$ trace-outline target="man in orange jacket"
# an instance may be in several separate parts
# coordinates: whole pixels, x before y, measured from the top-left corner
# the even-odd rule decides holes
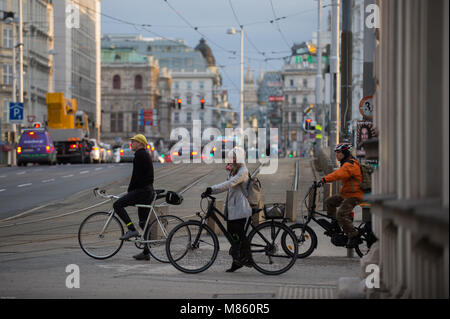
[[[364,194],[360,187],[362,180],[362,176],[360,164],[351,154],[351,144],[345,143],[341,143],[336,146],[335,151],[337,160],[339,160],[341,164],[340,168],[334,172],[324,177],[320,180],[319,185],[333,182],[338,180],[342,180],[342,186],[340,189],[340,195],[336,195],[328,198],[325,201],[325,205],[329,216],[336,218],[339,224],[348,238],[347,247],[349,248],[353,248],[358,244],[355,237],[358,232],[353,226],[353,223],[351,213],[354,207],[362,202]],[[340,205],[340,207],[336,216],[336,210]]]

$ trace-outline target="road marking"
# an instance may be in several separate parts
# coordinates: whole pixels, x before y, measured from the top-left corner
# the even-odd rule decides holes
[[[0,178],[5,178],[7,176],[5,175],[0,175]]]
[[[84,174],[89,173],[89,171],[80,171],[80,174]]]
[[[2,192],[6,190],[7,189],[0,189],[0,192]]]
[[[21,175],[25,174],[25,171],[20,172],[16,173],[17,175]]]
[[[27,184],[23,184],[16,186],[19,187],[24,187],[32,185],[32,183],[25,183]]]
[[[49,180],[44,180],[41,182],[46,183],[51,181],[55,181],[55,179],[47,179]]]
[[[104,168],[100,167],[102,168],[95,168],[95,171],[102,170]]]
[[[65,178],[72,177],[75,175],[71,174],[70,175],[62,176],[62,178]]]

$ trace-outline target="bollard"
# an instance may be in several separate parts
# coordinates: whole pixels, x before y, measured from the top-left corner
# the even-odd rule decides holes
[[[286,218],[290,221],[295,222],[297,219],[297,215],[298,199],[299,193],[298,191],[288,190],[286,193]]]
[[[207,224],[213,231],[216,235],[223,235],[222,231],[220,229],[216,223],[212,218],[208,218],[207,223]],[[224,201],[222,200],[216,200],[215,205],[218,210],[222,212],[225,212],[224,207]],[[223,225],[226,226],[223,219],[220,215],[216,214],[216,215]]]
[[[157,222],[151,227],[150,232],[150,240],[156,240],[161,234],[161,230],[158,223]],[[167,205],[163,206],[155,207],[155,210],[159,217],[163,216],[168,214],[169,208],[169,207],[170,206]],[[149,222],[150,223],[151,223],[156,219],[153,213],[152,215]]]

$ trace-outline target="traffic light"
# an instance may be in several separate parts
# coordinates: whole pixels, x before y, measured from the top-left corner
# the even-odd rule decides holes
[[[307,131],[311,130],[311,121],[313,121],[309,118],[308,117],[305,121],[305,130]]]
[[[203,98],[200,100],[201,104],[201,109],[204,109],[204,105],[205,101]]]
[[[38,122],[37,122],[33,124],[33,127],[36,128],[40,128],[41,126],[42,125]]]
[[[177,98],[178,108],[179,109],[181,109],[182,100],[179,98],[178,100]]]

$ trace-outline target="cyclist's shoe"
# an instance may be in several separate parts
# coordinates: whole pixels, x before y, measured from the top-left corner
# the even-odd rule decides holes
[[[360,243],[361,245],[362,241],[359,237],[360,236],[356,236],[349,238],[346,245],[346,248],[356,248]]]
[[[236,260],[233,260],[233,262],[230,268],[225,271],[228,272],[233,272],[238,269],[242,268],[244,265],[240,262]]]
[[[137,260],[146,260],[146,261],[150,260],[150,256],[147,252],[147,254],[143,252],[140,253],[132,257]]]
[[[120,236],[120,240],[127,240],[133,237],[135,237],[139,236],[139,232],[137,230],[131,231],[133,230],[128,230],[121,238]]]

